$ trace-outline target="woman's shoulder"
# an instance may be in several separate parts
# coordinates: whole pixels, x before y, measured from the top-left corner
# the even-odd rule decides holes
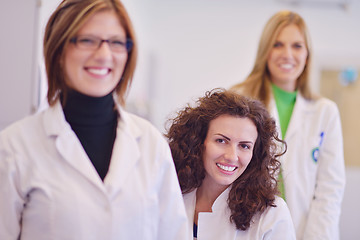
[[[271,228],[275,225],[276,225],[280,222],[292,224],[292,220],[291,217],[290,212],[286,203],[281,197],[275,196],[274,206],[269,206],[262,214],[258,215],[255,217],[256,221],[260,222],[262,226],[259,227]]]
[[[300,97],[296,100],[301,104],[298,104],[299,108],[302,112],[307,113],[312,113],[315,118],[321,120],[327,119],[338,118],[339,116],[339,110],[337,104],[333,101],[325,97],[319,97],[315,99],[309,100],[306,99],[302,97]]]
[[[152,135],[160,136],[161,135],[158,129],[148,120],[144,118],[134,114],[122,109],[121,111],[120,109],[120,121],[123,121],[125,124],[131,131],[136,132],[148,133]]]
[[[37,125],[41,124],[40,117],[41,113],[35,113],[35,114],[27,116],[21,119],[14,122],[7,126],[2,130],[0,132],[0,136],[3,138],[15,138],[21,135],[29,135],[29,132],[34,131],[35,135],[36,133]]]
[[[300,99],[304,102],[310,106],[314,107],[315,108],[325,108],[333,110],[336,110],[337,108],[337,104],[332,100],[326,97],[322,96],[317,96],[316,98],[309,100],[306,99],[300,95]]]
[[[269,235],[271,239],[295,239],[295,231],[290,212],[286,203],[281,197],[276,196],[274,203],[276,206],[272,207],[271,205],[261,216],[260,219],[262,231],[265,235]]]
[[[43,140],[45,135],[43,134],[45,133],[44,128],[42,124],[42,117],[41,119],[42,114],[36,113],[37,114],[27,116],[11,124],[4,129],[0,133],[0,151],[2,154],[11,155],[17,153],[26,152],[30,148],[34,148],[35,144],[36,143]]]
[[[278,208],[278,211],[289,212],[288,206],[287,205],[284,199],[278,196],[275,196],[275,200],[274,203],[276,207],[270,207],[270,209],[274,209]]]
[[[159,147],[167,152],[169,147],[167,142],[165,138],[157,128],[148,120],[127,111],[121,110],[120,115],[118,126],[121,128],[123,133],[128,134],[132,138],[136,139],[139,145],[144,146],[152,146],[154,150],[159,148]]]

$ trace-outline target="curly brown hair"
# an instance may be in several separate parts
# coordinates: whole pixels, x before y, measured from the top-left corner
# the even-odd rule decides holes
[[[199,98],[196,102],[196,106],[187,105],[184,109],[180,110],[175,118],[169,120],[170,124],[168,131],[165,135],[168,138],[178,177],[181,188],[183,194],[188,193],[201,186],[203,180],[205,176],[205,170],[202,157],[204,149],[204,143],[208,130],[211,121],[222,115],[230,115],[249,119],[255,124],[258,133],[253,152],[253,156],[248,166],[241,176],[233,182],[228,198],[228,205],[231,211],[230,221],[234,222],[237,229],[244,230],[250,228],[251,220],[255,214],[261,214],[268,206],[275,207],[275,196],[278,192],[276,175],[280,167],[280,163],[277,159],[286,152],[286,143],[278,138],[275,121],[270,116],[264,105],[259,101],[240,95],[232,91],[218,88],[207,92],[204,97]],[[281,145],[283,150],[279,151]]]

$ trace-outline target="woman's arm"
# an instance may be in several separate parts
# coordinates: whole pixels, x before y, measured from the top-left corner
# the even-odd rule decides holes
[[[184,202],[182,196],[174,165],[172,159],[170,150],[167,144],[165,145],[163,155],[162,164],[159,174],[158,172],[159,180],[158,178],[159,188],[159,196],[160,216],[158,230],[159,231],[158,238],[160,240],[166,240],[170,239],[179,240],[189,239],[190,233],[189,233],[187,216],[185,210]]]
[[[343,148],[343,141],[340,118],[338,110],[335,104],[330,107],[329,112],[324,120],[323,126],[324,124],[323,140],[320,148],[318,162],[319,165],[317,174],[315,192],[314,197],[312,201],[304,234],[304,239],[308,240],[323,239],[339,239],[339,221],[341,209],[341,204],[345,186],[345,172]]]
[[[20,194],[19,184],[18,177],[18,170],[15,163],[15,154],[11,152],[7,143],[4,139],[4,134],[0,134],[0,239],[13,240],[18,239],[21,230],[20,229],[21,213],[23,208],[24,202]]]

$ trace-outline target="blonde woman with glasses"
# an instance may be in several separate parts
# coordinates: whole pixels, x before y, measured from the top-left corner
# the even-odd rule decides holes
[[[64,0],[51,16],[46,27],[44,42],[44,54],[49,87],[47,96],[50,107],[44,111],[15,123],[0,133],[0,240],[21,240],[108,240],[131,239],[167,240],[172,239],[182,240],[186,239],[188,232],[184,205],[169,147],[162,135],[149,122],[124,111],[125,97],[131,83],[136,63],[137,46],[133,29],[129,18],[121,2],[117,0]]]

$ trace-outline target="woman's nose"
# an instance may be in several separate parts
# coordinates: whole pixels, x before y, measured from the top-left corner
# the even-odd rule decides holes
[[[291,48],[292,47],[287,46],[286,45],[283,49],[282,53],[284,57],[288,58],[292,58],[293,54],[293,52]]]
[[[98,59],[102,59],[111,58],[112,56],[112,51],[109,44],[108,43],[108,42],[103,41],[100,45],[98,49],[94,52],[95,57],[100,58]]]
[[[232,161],[237,161],[238,159],[238,151],[236,146],[229,146],[226,150],[225,157],[227,160]]]

